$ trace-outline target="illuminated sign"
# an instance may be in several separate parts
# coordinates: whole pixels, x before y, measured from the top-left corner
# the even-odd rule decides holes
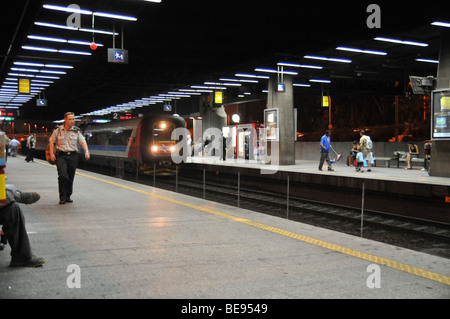
[[[285,91],[285,84],[281,83],[280,82],[277,86],[277,92],[282,93],[286,92]]]
[[[431,133],[432,139],[450,139],[450,89],[445,90],[438,90],[432,92],[432,131]]]
[[[108,48],[108,62],[113,63],[123,64],[127,64],[128,62],[128,50],[118,49],[112,48]]]
[[[330,106],[331,98],[332,97],[327,96],[323,96],[322,107],[328,107]]]
[[[45,99],[37,99],[36,101],[36,105],[39,106],[47,106],[47,100]]]
[[[215,92],[215,103],[219,103],[217,104],[223,103],[223,92]]]
[[[19,87],[18,92],[24,94],[30,94],[30,80],[28,79],[19,79],[18,83],[19,85]]]

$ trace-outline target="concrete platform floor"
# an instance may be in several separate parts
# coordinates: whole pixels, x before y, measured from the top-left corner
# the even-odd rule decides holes
[[[41,200],[32,205],[20,204],[26,217],[27,227],[34,254],[45,257],[47,261],[41,268],[9,268],[9,246],[0,253],[0,298],[81,299],[156,298],[205,299],[295,299],[299,298],[360,299],[446,299],[450,297],[450,260],[254,212],[80,170],[75,179],[73,203],[58,205],[56,168],[40,160],[27,164],[22,157],[8,159],[7,182],[24,191],[38,191],[41,195]]]

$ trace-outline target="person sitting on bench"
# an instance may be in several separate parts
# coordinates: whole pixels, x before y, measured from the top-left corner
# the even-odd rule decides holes
[[[418,158],[419,154],[419,149],[417,145],[416,145],[412,142],[408,142],[408,152],[406,155],[406,161],[407,165],[405,169],[412,169],[411,160],[413,158]]]

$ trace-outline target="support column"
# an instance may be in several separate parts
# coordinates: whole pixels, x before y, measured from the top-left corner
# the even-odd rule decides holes
[[[278,147],[279,153],[279,165],[295,165],[295,140],[294,107],[293,80],[292,76],[284,75],[285,92],[281,93],[277,92],[277,88],[278,80],[277,76],[272,76],[269,81],[267,107],[269,109],[279,109],[279,142],[268,142],[268,152],[271,152],[274,148]]]
[[[433,176],[450,177],[450,168],[449,164],[450,154],[450,140],[433,140],[432,143],[431,164],[430,169],[431,167],[430,175]],[[450,88],[450,30],[443,30],[442,35],[438,70],[437,83],[436,89],[446,89]]]

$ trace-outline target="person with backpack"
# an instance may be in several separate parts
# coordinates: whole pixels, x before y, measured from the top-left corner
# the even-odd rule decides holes
[[[368,172],[371,172],[372,158],[372,153],[373,143],[369,136],[367,136],[365,131],[361,129],[360,134],[361,138],[360,139],[360,148],[362,152],[364,157],[366,160],[368,164]]]

